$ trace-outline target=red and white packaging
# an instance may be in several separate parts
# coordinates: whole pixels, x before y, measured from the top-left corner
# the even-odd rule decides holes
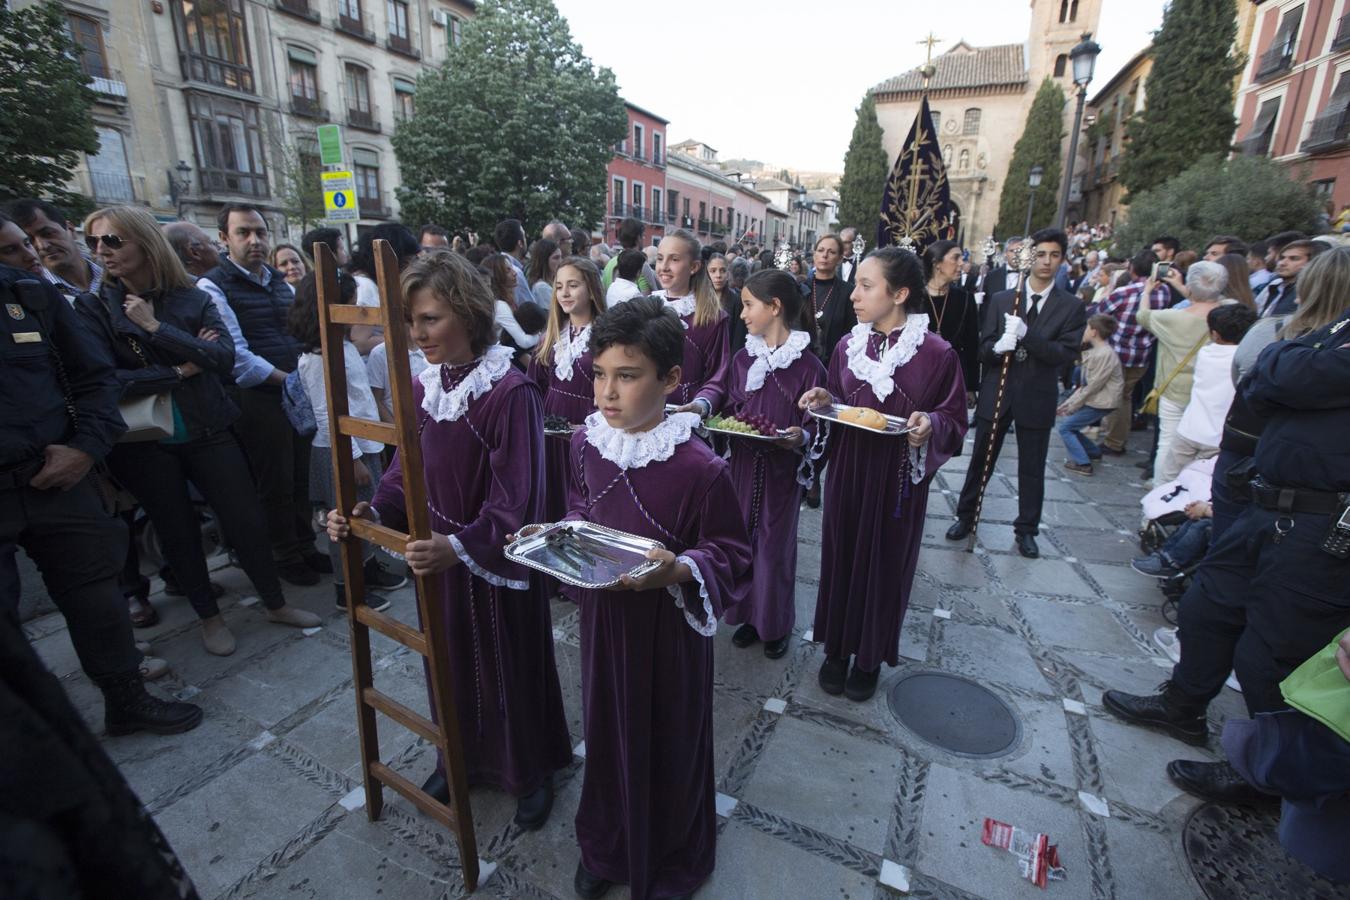
[[[987,817],[983,824],[982,841],[985,845],[1005,850],[1018,858],[1022,877],[1041,888],[1045,888],[1049,880],[1062,880],[1067,876],[1060,862],[1056,845],[1049,844],[1047,835],[1040,833],[1033,833]]]

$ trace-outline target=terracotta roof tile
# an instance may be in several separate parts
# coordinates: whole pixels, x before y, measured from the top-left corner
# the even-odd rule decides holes
[[[936,70],[929,84],[929,90],[964,89],[1025,83],[1027,79],[1023,43],[973,48],[963,42],[959,43],[932,60]],[[918,67],[885,81],[873,88],[875,94],[884,94],[922,90],[922,76]]]

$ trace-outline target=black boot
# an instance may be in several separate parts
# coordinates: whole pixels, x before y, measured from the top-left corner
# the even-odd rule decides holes
[[[421,787],[422,791],[433,799],[443,804],[449,804],[449,785],[444,773],[438,768],[424,782]]]
[[[1226,761],[1214,763],[1185,760],[1174,760],[1168,764],[1166,771],[1173,783],[1187,792],[1203,799],[1225,804],[1241,804],[1254,805],[1279,803],[1279,797],[1262,792],[1248,783],[1234,767]]]
[[[546,777],[544,783],[528,796],[519,799],[516,813],[514,818],[515,824],[528,831],[534,831],[543,827],[549,816],[553,803],[552,775]]]
[[[594,875],[585,869],[584,864],[579,861],[574,878],[574,890],[577,896],[587,900],[594,900],[603,896],[612,885],[612,883]]]
[[[105,729],[109,736],[127,735],[141,730],[159,734],[174,734],[192,730],[202,721],[203,710],[194,704],[162,700],[146,691],[138,669],[127,674],[107,678],[99,684],[105,699]]]
[[[1161,685],[1159,694],[1144,696],[1109,690],[1103,694],[1102,704],[1112,714],[1128,723],[1156,728],[1185,743],[1195,746],[1206,746],[1208,739],[1206,704],[1197,704],[1168,681]]]
[[[870,699],[874,695],[879,678],[880,667],[870,673],[861,671],[855,663],[847,678],[844,693],[847,698],[856,702],[863,702]]]
[[[749,623],[742,624],[733,634],[732,640],[733,645],[738,648],[745,648],[750,646],[759,641],[759,636],[754,626]]]
[[[848,670],[848,660],[827,657],[819,672],[818,680],[821,687],[827,694],[836,695],[843,693]]]

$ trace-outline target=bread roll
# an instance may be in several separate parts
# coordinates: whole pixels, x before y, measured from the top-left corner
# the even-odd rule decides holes
[[[854,407],[843,411],[839,415],[839,419],[876,430],[885,430],[888,423],[884,415],[873,409],[861,407]]]

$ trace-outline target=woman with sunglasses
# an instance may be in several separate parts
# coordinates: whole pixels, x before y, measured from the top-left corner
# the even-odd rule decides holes
[[[299,627],[319,626],[318,615],[286,605],[268,542],[266,524],[246,459],[230,427],[240,413],[223,388],[235,360],[232,340],[209,296],[197,289],[151,215],[142,209],[124,206],[98,209],[84,221],[86,240],[106,272],[100,296],[82,295],[75,306],[113,355],[124,401],[168,391],[172,400],[172,433],[162,439],[119,443],[106,458],[112,474],[139,501],[157,530],[167,562],[202,622],[204,645],[210,654],[230,655],[236,643],[223,619],[211,588],[200,535],[200,520],[190,498],[189,482],[206,497],[273,622]]]

